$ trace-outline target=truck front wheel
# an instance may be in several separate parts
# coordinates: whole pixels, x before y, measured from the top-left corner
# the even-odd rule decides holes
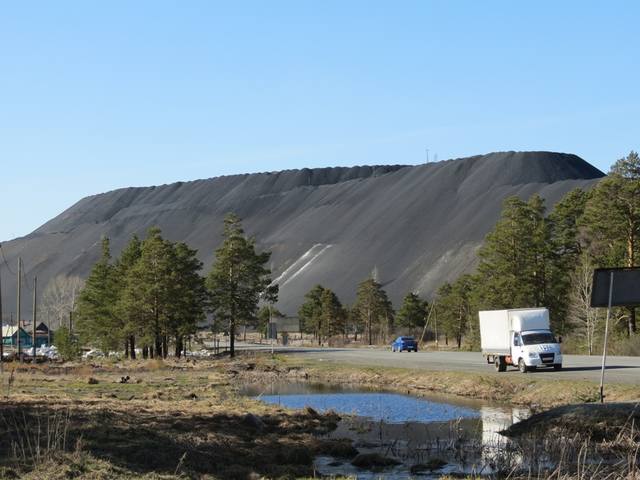
[[[506,370],[506,365],[505,358],[502,356],[496,356],[495,359],[495,367],[496,371],[501,372],[507,371]]]
[[[518,362],[518,367],[521,373],[526,373],[528,370],[528,368],[525,363],[523,359],[521,357]]]

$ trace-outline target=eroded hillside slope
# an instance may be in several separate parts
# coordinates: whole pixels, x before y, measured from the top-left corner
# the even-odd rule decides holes
[[[207,270],[211,264],[214,250],[221,240],[222,222],[225,213],[232,211],[242,216],[247,233],[257,236],[261,247],[272,251],[272,269],[281,287],[279,309],[288,314],[295,314],[305,292],[318,282],[333,289],[348,304],[354,297],[356,284],[373,272],[385,287],[396,305],[407,291],[417,291],[428,297],[441,283],[473,268],[477,249],[498,218],[503,198],[512,195],[526,197],[538,192],[552,205],[571,189],[578,187],[588,188],[603,176],[601,172],[575,155],[545,152],[501,152],[416,166],[388,166],[312,169],[229,176],[153,187],[122,189],[85,198],[29,235],[2,245],[9,264],[16,265],[18,256],[23,258],[28,278],[38,274],[40,286],[58,274],[86,276],[99,255],[100,237],[109,236],[116,255],[134,232],[142,236],[147,228],[158,224],[169,239],[185,241],[198,250]],[[5,298],[15,299],[15,279],[4,270],[2,276]],[[7,316],[13,307],[12,302],[4,302]]]

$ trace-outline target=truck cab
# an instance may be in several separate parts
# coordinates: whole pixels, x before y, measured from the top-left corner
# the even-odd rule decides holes
[[[562,369],[562,356],[559,343],[554,336],[549,330],[530,330],[521,332],[512,332],[511,364],[516,365],[522,372],[539,367],[552,367],[556,370]]]

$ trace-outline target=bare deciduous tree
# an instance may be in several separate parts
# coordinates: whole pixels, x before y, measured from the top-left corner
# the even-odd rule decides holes
[[[594,347],[594,338],[599,320],[598,310],[590,306],[593,283],[592,285],[592,281],[594,266],[590,257],[585,251],[580,257],[578,265],[572,275],[571,281],[572,285],[572,290],[570,294],[569,317],[569,324],[574,326],[576,333],[583,338],[589,355],[592,355]]]
[[[69,312],[74,309],[79,293],[84,285],[84,281],[80,277],[74,276],[69,277],[64,275],[59,275],[49,281],[43,293],[42,303],[44,313],[50,328],[59,328],[64,325],[69,317]]]

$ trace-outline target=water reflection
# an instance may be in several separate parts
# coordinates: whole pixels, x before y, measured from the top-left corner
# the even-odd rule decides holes
[[[384,470],[384,478],[414,478],[411,468],[438,459],[447,464],[433,472],[423,471],[420,478],[437,478],[446,473],[489,474],[496,470],[495,452],[505,446],[506,439],[498,433],[514,423],[529,416],[529,409],[515,408],[478,401],[441,396],[422,397],[359,389],[302,383],[298,384],[274,384],[266,386],[250,386],[244,389],[244,393],[270,403],[290,408],[303,408],[308,405],[319,411],[333,410],[344,415],[336,430],[327,435],[333,438],[350,438],[361,453],[377,453],[400,460],[402,465]],[[348,461],[327,457],[321,457],[315,462],[319,472],[326,475],[353,475],[360,479],[380,478],[380,474],[360,470],[350,465]]]
[[[479,407],[482,424],[482,443],[487,445],[505,441],[505,437],[499,434],[500,431],[504,430],[513,424],[525,419],[529,417],[531,413],[528,408],[520,407],[512,407],[483,405]]]
[[[341,392],[337,393],[328,393],[273,395],[263,395],[259,398],[266,403],[281,405],[288,408],[301,409],[307,406],[322,412],[331,410],[376,421],[382,421],[389,424],[411,422],[431,422],[455,420],[461,418],[475,418],[480,416],[479,412],[473,409],[461,406],[392,393],[366,392]]]

